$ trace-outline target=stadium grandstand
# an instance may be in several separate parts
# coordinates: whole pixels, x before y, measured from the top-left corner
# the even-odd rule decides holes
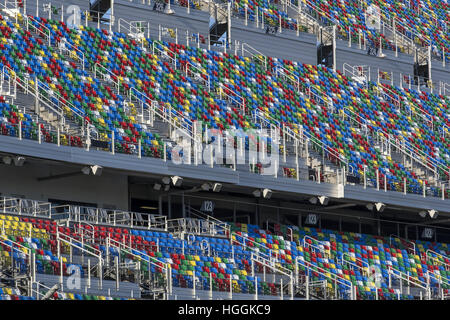
[[[335,1],[309,0],[52,0],[0,0],[0,300],[446,300],[450,299],[450,75],[449,7],[446,1],[385,0]]]

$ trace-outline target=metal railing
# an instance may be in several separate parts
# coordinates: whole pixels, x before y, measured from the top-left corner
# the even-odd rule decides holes
[[[6,197],[0,197],[0,212],[7,213],[11,213],[19,215],[23,215],[36,217],[51,218],[52,210],[52,204],[49,202],[45,202],[34,200],[18,198]]]
[[[114,226],[133,228],[166,230],[167,220],[166,216],[144,213],[98,208],[67,205],[59,207],[63,213],[67,213],[69,221],[80,223],[89,223],[102,224]]]
[[[336,299],[340,298],[343,299],[350,297],[350,300],[356,300],[356,295],[354,287],[351,281],[345,279],[322,268],[304,260],[302,256],[295,257],[295,273],[296,285],[299,286],[299,265],[305,268],[306,274],[308,277],[306,283],[306,298],[309,299],[309,278],[310,274],[315,273],[324,278],[333,285],[334,283],[334,294]],[[342,296],[339,287],[344,287],[344,291],[346,291],[348,296],[346,297]]]
[[[58,46],[59,50],[60,48],[61,53],[63,52],[67,52],[69,53],[68,57],[74,59],[78,60],[78,58],[81,62],[82,69],[84,72],[86,61],[85,56],[83,52],[79,49],[67,41],[66,38],[62,38],[60,43],[59,41]]]
[[[424,290],[429,300],[430,298],[431,300],[431,293],[429,283],[424,282],[408,273],[405,273],[397,269],[396,269],[390,265],[388,265],[389,288],[393,287],[392,286],[392,277],[398,278],[400,286],[400,291],[402,291],[402,285],[403,281],[407,281],[408,285],[408,287],[416,287],[420,289]]]
[[[250,55],[252,57],[257,59],[263,65],[265,70],[269,69],[268,68],[268,57],[263,54],[259,51],[248,44],[246,43],[241,43],[241,55],[244,56],[245,56],[246,53]]]
[[[430,249],[428,249],[425,254],[426,258],[436,262],[439,264],[443,265],[445,267],[446,271],[450,271],[450,263],[446,262],[445,261],[449,261],[450,259],[450,258],[437,252]],[[440,261],[438,257],[439,257],[444,261]]]
[[[122,32],[123,34],[124,30],[130,37],[132,37],[140,39],[145,38],[149,38],[150,36],[150,23],[147,21],[128,21],[122,18],[118,18],[118,32]]]
[[[389,237],[389,243],[392,248],[392,241],[393,239],[397,239],[403,242],[405,242],[409,244],[410,245],[412,245],[412,250],[411,248],[410,246],[408,249],[413,251],[412,252],[415,256],[416,252],[416,247],[414,242],[397,236],[392,234]]]

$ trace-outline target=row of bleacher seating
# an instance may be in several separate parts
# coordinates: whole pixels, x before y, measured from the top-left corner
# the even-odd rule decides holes
[[[448,134],[439,131],[449,125],[447,97],[395,87],[388,90],[397,92],[402,99],[413,105],[417,112],[426,113],[435,125],[431,127],[417,115],[412,115],[407,109],[397,108],[377,93],[386,87],[371,86],[367,88],[345,76],[323,67],[317,67],[269,57],[267,62],[268,70],[246,57],[237,56],[147,39],[143,45],[158,47],[178,62],[178,66],[189,63],[201,68],[216,88],[222,85],[230,96],[236,91],[245,101],[248,113],[242,114],[238,106],[228,105],[215,91],[210,91],[198,84],[155,54],[146,53],[136,42],[119,33],[110,34],[106,31],[83,27],[71,30],[63,23],[36,17],[35,26],[40,29],[39,21],[51,30],[55,41],[63,39],[86,51],[88,65],[99,63],[112,71],[124,90],[134,87],[162,104],[170,102],[175,112],[182,113],[189,121],[202,120],[210,127],[224,130],[232,127],[245,129],[259,126],[251,121],[251,112],[260,111],[267,117],[288,125],[296,132],[303,130],[349,160],[350,172],[361,178],[364,166],[368,167],[367,173],[370,183],[376,184],[376,168],[380,169],[379,182],[383,189],[386,175],[387,189],[402,191],[405,178],[408,192],[423,194],[423,183],[430,195],[439,196],[441,188],[418,176],[402,164],[398,163],[372,146],[360,125],[353,120],[345,120],[338,114],[319,104],[316,98],[303,96],[291,83],[284,82],[274,74],[277,67],[282,67],[291,72],[302,88],[319,96],[328,91],[335,109],[345,113],[345,107],[354,113],[363,113],[370,134],[380,131],[381,135],[404,141],[424,153],[443,168],[448,168],[450,162],[448,150],[449,142]],[[32,57],[33,72],[76,106],[85,110],[87,118],[110,139],[110,129],[117,133],[117,148],[124,146],[127,151],[143,134],[125,97],[91,77],[84,71],[70,67],[66,76],[59,77],[56,84],[50,77],[58,67],[62,70],[68,61],[61,56],[56,60],[47,56],[58,54],[37,41],[29,32],[23,31],[29,42],[20,39],[21,35],[12,36],[13,43],[20,42],[20,47],[32,50],[34,41],[42,50],[36,50],[46,62],[40,68],[41,60]],[[6,45],[5,49],[11,56],[5,64],[20,73],[24,65],[11,58],[19,54],[26,57],[27,53],[22,54],[17,45]],[[144,139],[143,155],[155,155],[153,147],[162,148],[157,135],[156,140]],[[20,30],[22,26],[3,21],[4,25]],[[86,87],[82,89],[79,75],[83,75]],[[118,114],[128,117],[119,122]],[[442,178],[449,174],[439,169]],[[107,99],[109,95],[119,100]],[[125,131],[126,138],[120,138]]]
[[[105,237],[109,236],[136,249],[135,253],[148,255],[163,263],[169,263],[173,271],[174,283],[188,288],[194,274],[207,285],[210,273],[214,279],[215,287],[227,291],[227,279],[232,279],[237,292],[252,293],[251,284],[254,280],[250,273],[251,269],[250,252],[239,246],[240,241],[236,237],[244,236],[254,241],[253,246],[258,246],[261,252],[278,257],[281,264],[288,269],[294,270],[296,257],[306,261],[320,270],[335,274],[351,282],[358,287],[360,298],[374,298],[374,282],[362,269],[352,268],[340,262],[342,254],[349,255],[350,261],[363,267],[367,264],[378,266],[385,281],[378,290],[380,295],[385,294],[392,299],[397,297],[395,290],[387,287],[387,264],[422,281],[426,281],[427,272],[436,272],[444,279],[450,279],[449,271],[444,266],[450,262],[438,256],[434,260],[426,259],[425,252],[428,248],[447,256],[449,252],[447,244],[416,241],[416,254],[411,253],[401,242],[391,246],[388,238],[352,233],[339,233],[323,229],[303,228],[295,232],[294,242],[286,240],[280,235],[274,235],[253,225],[232,224],[232,228],[237,233],[232,236],[233,249],[229,240],[201,237],[194,243],[185,243],[169,234],[162,232],[135,230],[97,226],[93,246],[105,253]],[[313,237],[319,242],[309,244],[320,246],[323,251],[318,251],[303,243],[301,238],[307,235]],[[207,256],[199,244],[205,240],[210,243],[211,255]],[[75,238],[81,236],[69,228],[60,227],[59,231],[70,235]],[[274,284],[261,284],[261,293],[277,291],[263,288],[274,288]],[[41,228],[50,226],[42,220],[35,220],[34,227]],[[152,266],[149,271],[157,273],[162,271]],[[438,285],[435,279],[430,278],[432,287]],[[120,254],[111,247],[109,252],[113,255]],[[448,291],[445,282],[442,287]],[[317,279],[321,278],[320,274],[316,273]],[[55,232],[55,229],[49,228],[50,232]],[[262,271],[257,265],[256,270]]]

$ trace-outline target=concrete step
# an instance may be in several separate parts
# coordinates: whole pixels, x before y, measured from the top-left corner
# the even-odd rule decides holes
[[[137,284],[128,282],[119,282],[119,287],[117,290],[115,281],[107,280],[103,280],[101,286],[98,278],[91,277],[90,286],[89,286],[87,278],[79,278],[79,287],[73,276],[68,277],[64,276],[62,286],[61,283],[58,292],[60,292],[95,295],[100,296],[106,296],[126,298],[132,297],[137,298],[141,298],[141,290]],[[46,286],[51,287],[56,284],[60,284],[60,277],[57,275],[38,274],[36,276],[36,280]]]
[[[212,300],[230,300],[230,293],[222,291],[215,291],[203,290],[197,289],[194,296],[193,294],[193,290],[188,288],[174,287],[172,289],[172,295],[168,296],[169,300],[209,300],[212,294]],[[231,298],[233,300],[255,300],[255,294],[237,293],[233,292]],[[277,300],[281,298],[280,296],[264,295],[258,293],[257,300]],[[304,300],[304,298],[295,297],[294,300]],[[286,300],[290,299],[290,296],[284,296],[285,301]]]

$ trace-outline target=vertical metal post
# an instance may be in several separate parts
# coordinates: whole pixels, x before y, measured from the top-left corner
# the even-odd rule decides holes
[[[281,15],[279,15],[279,33],[282,33],[282,26]]]
[[[348,27],[348,47],[351,47],[351,39],[352,41],[351,36],[351,29],[349,25]]]
[[[59,258],[60,262],[60,284],[62,288],[63,285],[63,262],[61,257]]]
[[[280,282],[280,299],[283,300],[284,300],[283,294],[284,296],[283,289],[283,280],[281,277]]]
[[[249,25],[248,24],[248,8],[247,3],[244,7],[245,19],[245,26]]]
[[[306,286],[305,293],[306,300],[309,300],[310,299],[309,288],[309,277],[308,273],[305,277],[305,282]]]
[[[264,29],[264,12],[265,11],[261,10],[261,29]]]
[[[446,59],[446,55],[444,47],[442,47],[442,56],[443,60],[442,64],[444,68],[445,67]]]
[[[358,35],[359,48],[361,51],[362,47],[362,42],[361,38],[362,34],[360,29]]]
[[[389,269],[388,272],[388,287],[391,288],[392,286],[391,271],[391,269]]]
[[[259,28],[259,8],[260,7],[256,6],[256,28]]]
[[[363,178],[364,182],[363,180],[364,189],[366,189],[367,185],[366,172],[366,166],[364,166],[363,169]]]
[[[406,196],[407,190],[407,180],[405,176],[404,178],[404,184],[403,188],[404,190],[403,191]]]
[[[426,187],[425,182],[424,180],[422,186],[423,184],[423,197],[426,197]]]
[[[333,71],[336,71],[336,25],[333,25]]]
[[[379,169],[376,169],[376,181],[377,179],[376,183],[376,186],[378,191],[380,190],[379,175]]]
[[[99,257],[98,268],[99,284],[100,289],[102,289],[102,283],[103,285],[102,276],[103,278],[102,262],[101,257]]]
[[[88,276],[87,285],[89,289],[91,286],[91,273],[90,260],[89,258],[87,264],[88,264],[87,268],[88,270]]]
[[[195,300],[196,294],[196,285],[195,287],[196,279],[195,272],[193,272],[193,283],[192,292],[192,296]]]
[[[116,279],[116,291],[120,290],[119,289],[120,274],[119,267],[119,258],[117,255],[115,258],[115,263]]]
[[[229,1],[227,4],[227,18],[228,24],[227,22],[228,27],[227,34],[227,42],[228,42],[226,46],[230,45],[231,47],[231,4]]]
[[[139,138],[138,143],[138,158],[141,158],[142,154],[141,147],[142,141],[141,143],[142,138]]]
[[[209,297],[211,301],[213,296],[212,291],[212,275],[210,272],[209,277]]]
[[[115,152],[115,132],[113,131],[111,131],[111,152],[114,156]]]

